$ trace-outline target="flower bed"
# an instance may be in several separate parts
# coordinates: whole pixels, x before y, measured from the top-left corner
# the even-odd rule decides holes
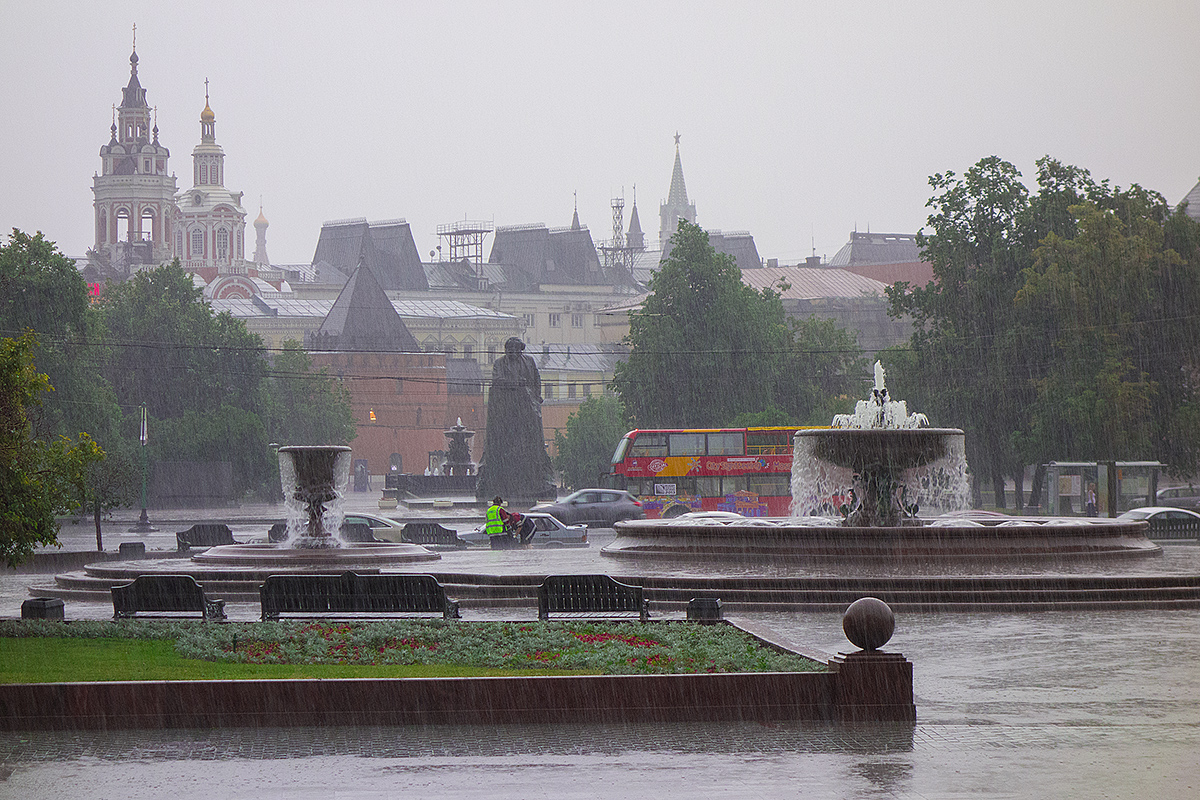
[[[636,623],[504,622],[457,622],[402,620],[356,623],[279,622],[219,625],[192,622],[136,621],[119,623],[77,621],[69,623],[26,620],[0,621],[0,636],[44,636],[173,640],[180,657],[215,661],[272,664],[445,665],[507,669],[542,668],[602,675],[824,671],[826,666],[797,655],[774,651],[732,626],[671,623],[645,625]]]

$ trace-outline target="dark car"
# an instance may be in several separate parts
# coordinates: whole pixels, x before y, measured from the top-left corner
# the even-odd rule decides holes
[[[1122,520],[1145,521],[1149,523],[1148,539],[1197,539],[1200,535],[1200,513],[1178,508],[1153,506],[1134,509],[1125,512],[1116,518]]]
[[[1158,490],[1156,499],[1159,507],[1170,507],[1194,510],[1200,510],[1200,490],[1193,486],[1168,487]]]
[[[566,524],[582,524],[599,527],[611,527],[618,521],[634,519],[644,519],[646,514],[640,503],[632,495],[625,491],[606,489],[582,489],[555,503],[545,503],[536,505],[532,510],[551,514]]]

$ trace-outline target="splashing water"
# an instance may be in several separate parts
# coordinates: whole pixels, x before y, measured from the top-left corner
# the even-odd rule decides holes
[[[941,431],[930,429],[927,435],[938,438],[943,448],[941,457],[918,466],[900,470],[889,470],[890,491],[896,494],[903,505],[920,510],[926,516],[963,511],[969,507],[970,490],[965,453],[965,440],[961,431]],[[815,452],[819,438],[814,436],[797,436],[795,440],[791,483],[792,501],[790,512],[793,517],[816,517],[836,524],[853,509],[855,498],[864,496],[861,478],[851,468],[836,465],[817,457]],[[912,430],[928,428],[928,420],[923,413],[909,414],[905,400],[891,400],[886,390],[884,366],[878,360],[875,364],[875,382],[871,399],[857,402],[854,414],[836,415],[827,436],[838,437],[837,430]]]

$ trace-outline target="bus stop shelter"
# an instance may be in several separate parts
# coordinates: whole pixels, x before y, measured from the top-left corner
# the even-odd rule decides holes
[[[1131,508],[1155,505],[1159,478],[1166,465],[1155,461],[1109,461],[1105,462],[1051,462],[1045,466],[1049,515],[1053,516],[1085,513],[1089,491],[1095,491],[1098,515],[1114,517]]]

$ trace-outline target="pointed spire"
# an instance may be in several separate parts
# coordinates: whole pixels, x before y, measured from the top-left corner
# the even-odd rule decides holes
[[[626,245],[629,249],[640,250],[644,250],[644,233],[640,225],[640,220],[636,204],[636,185],[633,186],[633,204],[628,229],[625,235]]]
[[[680,135],[677,131],[675,135],[676,152],[669,193],[667,201],[667,205],[671,206],[686,207],[688,203],[687,194],[682,167],[679,146]]]
[[[578,212],[577,201],[577,191],[573,193],[575,197],[574,206],[574,212],[571,227],[572,230],[580,230],[581,228]]]

